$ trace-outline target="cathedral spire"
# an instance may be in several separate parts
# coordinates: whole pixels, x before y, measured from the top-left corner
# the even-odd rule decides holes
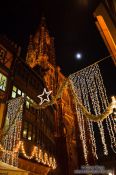
[[[46,26],[45,18],[46,17],[42,16],[40,24],[38,29],[33,37],[31,35],[29,43],[27,56],[26,61],[28,65],[33,68],[34,67],[38,64],[41,66],[46,65],[49,61],[54,67],[55,63],[55,56],[54,43],[54,39],[51,37],[50,36],[48,30]]]
[[[40,25],[45,27],[46,29],[46,19],[44,15],[42,15]]]
[[[50,38],[49,33],[46,26],[45,18],[46,17],[42,16],[40,24],[38,29],[34,36],[34,40],[36,44],[37,42],[39,45],[39,55],[47,55],[47,46],[48,42],[50,45]],[[49,42],[48,41],[49,39]]]
[[[33,48],[33,44],[32,35],[30,35],[29,41],[28,50],[27,51],[26,62],[30,67],[34,67],[35,63],[35,53]]]

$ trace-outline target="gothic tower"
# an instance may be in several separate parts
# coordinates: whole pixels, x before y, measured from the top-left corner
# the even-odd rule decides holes
[[[40,25],[37,31],[33,37],[31,34],[30,38],[26,60],[27,64],[32,68],[33,68],[37,65],[40,65],[44,67],[46,66],[48,60],[54,67],[55,63],[55,54],[54,45],[54,41],[53,37],[50,37],[49,33],[46,26],[45,19],[46,18],[42,17]]]

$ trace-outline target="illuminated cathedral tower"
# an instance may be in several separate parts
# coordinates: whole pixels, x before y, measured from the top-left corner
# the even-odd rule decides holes
[[[30,37],[27,54],[26,58],[26,62],[29,66],[35,70],[37,69],[35,68],[39,66],[42,71],[43,75],[44,73],[44,77],[46,84],[47,88],[53,91],[53,94],[55,94],[55,59],[54,39],[54,38],[50,36],[46,26],[45,19],[46,18],[42,17],[40,25],[37,31],[34,36],[31,35]]]
[[[54,67],[55,63],[55,56],[54,45],[54,41],[53,37],[50,37],[49,33],[46,26],[45,19],[46,18],[42,17],[40,25],[38,30],[37,31],[33,37],[31,34],[28,48],[28,51],[26,59],[27,64],[32,68],[36,66],[37,65],[41,65],[45,66],[45,62],[46,64],[48,60]]]

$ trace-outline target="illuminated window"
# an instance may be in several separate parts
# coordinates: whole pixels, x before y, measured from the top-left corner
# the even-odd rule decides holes
[[[17,90],[17,89],[14,85],[13,87],[13,91],[16,92]]]
[[[26,96],[27,100],[26,101],[26,108],[29,109],[30,107],[30,103],[33,103],[34,102],[30,97]],[[33,109],[32,107],[33,111],[35,110]]]
[[[33,125],[29,124],[28,131],[28,140],[32,140],[32,126]]]
[[[23,98],[25,94],[22,92],[22,96]]]
[[[23,138],[27,138],[27,134],[28,126],[27,122],[24,122],[23,127]]]
[[[7,77],[5,76],[1,73],[0,74],[0,89],[4,91],[5,91],[6,87]]]
[[[12,98],[16,98],[16,93],[17,89],[14,85],[13,87],[12,94]]]
[[[28,100],[29,100],[31,99],[27,96],[26,104],[26,108],[29,109],[30,105]]]
[[[16,98],[18,96],[23,96],[23,98],[25,94],[19,89],[15,86],[13,86],[12,93],[11,97],[14,98]]]
[[[26,101],[26,108],[29,109],[29,103],[30,102]]]
[[[20,95],[21,95],[21,90],[18,89],[17,94]]]

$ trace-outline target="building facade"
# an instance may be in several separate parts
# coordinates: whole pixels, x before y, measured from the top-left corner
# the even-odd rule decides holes
[[[10,99],[14,99],[19,97],[21,96],[26,99],[24,103],[23,108],[22,126],[20,136],[21,134],[21,140],[23,140],[23,143],[25,147],[25,153],[27,152],[30,156],[30,153],[34,145],[39,145],[39,146],[43,152],[43,150],[47,153],[47,157],[48,155],[52,157],[55,152],[54,130],[55,108],[50,106],[45,109],[36,110],[36,109],[31,106],[30,105],[29,100],[32,101],[38,101],[37,95],[40,94],[45,86],[45,82],[43,80],[41,76],[36,73],[25,64],[16,54],[11,51],[13,50],[8,49],[6,45],[9,42],[4,40],[6,42],[2,44],[1,45],[1,52],[6,54],[2,54],[2,59],[5,59],[9,61],[4,62],[0,65],[1,67],[0,75],[1,85],[0,84],[1,94],[1,127],[1,129],[4,125],[6,128],[9,122],[7,116],[6,118],[7,108],[6,101]],[[49,167],[44,165],[44,162],[41,161],[39,167],[38,164],[34,162],[34,160],[28,161],[31,159],[25,155],[23,151],[22,150],[19,154],[19,162],[18,164],[20,168],[29,171],[31,171],[38,174],[45,174],[49,172],[50,168]]]

